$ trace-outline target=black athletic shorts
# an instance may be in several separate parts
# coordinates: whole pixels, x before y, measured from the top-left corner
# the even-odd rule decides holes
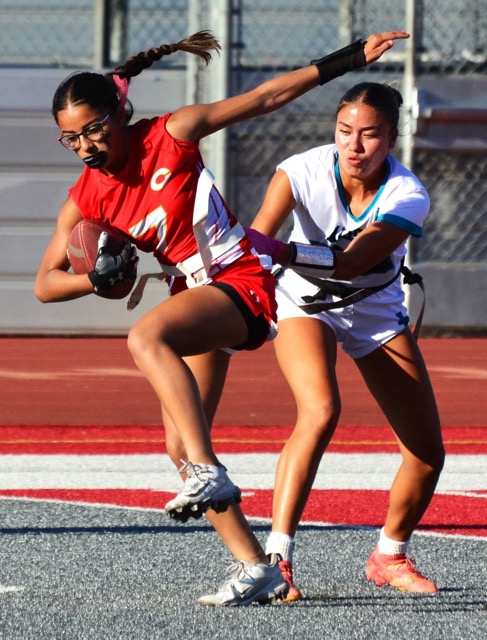
[[[247,340],[243,344],[236,346],[232,346],[231,349],[238,350],[252,350],[257,348],[265,342],[269,334],[269,324],[264,315],[262,314],[255,316],[236,290],[229,284],[221,282],[213,282],[209,285],[219,289],[228,295],[240,311],[246,323],[248,330],[248,335]]]

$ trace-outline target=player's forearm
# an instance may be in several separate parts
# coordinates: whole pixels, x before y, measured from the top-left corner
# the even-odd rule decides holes
[[[318,70],[316,66],[311,65],[271,79],[260,85],[253,91],[255,103],[253,116],[262,115],[276,110],[280,108],[314,88],[318,86],[319,82]]]
[[[93,292],[94,288],[87,275],[77,275],[58,269],[53,269],[46,272],[39,272],[35,282],[34,291],[35,296],[39,301],[44,303],[65,301],[72,300],[85,296]]]

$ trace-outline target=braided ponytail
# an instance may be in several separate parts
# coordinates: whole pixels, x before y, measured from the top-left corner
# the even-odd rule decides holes
[[[140,53],[130,58],[121,66],[103,75],[92,72],[79,72],[72,75],[62,82],[56,91],[53,100],[52,113],[57,122],[57,114],[71,105],[89,104],[92,108],[114,114],[120,106],[124,107],[128,124],[133,114],[133,106],[127,98],[128,84],[131,78],[138,75],[144,70],[163,57],[178,51],[183,51],[197,55],[208,65],[212,56],[212,51],[220,52],[221,48],[219,43],[208,30],[203,30],[180,41],[169,45],[165,44]]]
[[[158,61],[163,57],[179,51],[183,51],[197,55],[208,65],[212,57],[211,52],[214,51],[220,52],[221,47],[210,31],[204,30],[185,38],[176,43],[170,44],[164,44],[159,47],[150,49],[146,51],[141,52],[130,58],[122,65],[110,72],[110,75],[115,75],[129,80],[138,75],[145,69],[149,68],[154,62]]]

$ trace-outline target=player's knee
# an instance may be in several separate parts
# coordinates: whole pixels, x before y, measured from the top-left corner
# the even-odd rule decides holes
[[[129,351],[136,362],[142,360],[145,354],[151,353],[152,350],[157,346],[158,342],[156,338],[140,323],[136,323],[129,331],[127,340],[127,344]]]
[[[433,451],[428,452],[428,454],[420,457],[414,457],[408,461],[408,460],[405,461],[415,475],[419,476],[426,480],[431,480],[438,479],[443,469],[445,460],[445,452],[443,446],[439,446]]]
[[[443,444],[439,444],[431,450],[425,458],[424,462],[428,469],[430,474],[434,476],[439,477],[444,466],[445,460],[445,450]]]
[[[135,324],[129,331],[127,339],[127,344],[129,351],[134,359],[137,361],[144,349],[144,338],[142,333]]]
[[[340,401],[337,399],[331,399],[324,401],[316,401],[307,403],[305,406],[298,409],[298,422],[304,424],[306,432],[308,438],[312,438],[321,443],[325,443],[330,439],[334,432],[337,425],[341,409]]]

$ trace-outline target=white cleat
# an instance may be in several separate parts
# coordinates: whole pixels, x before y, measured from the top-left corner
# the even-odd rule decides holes
[[[289,589],[289,585],[284,579],[278,563],[282,558],[276,554],[271,554],[269,558],[270,564],[257,563],[253,564],[240,561],[235,562],[228,568],[225,581],[217,593],[211,595],[203,596],[198,599],[198,604],[205,606],[247,606],[253,604],[267,604],[274,603],[285,598]]]
[[[187,478],[183,490],[173,499],[166,504],[165,513],[177,521],[185,522],[190,518],[198,519],[209,509],[219,512],[226,511],[229,505],[236,504],[241,501],[240,489],[234,485],[228,476],[224,467],[215,465],[197,464],[187,462],[179,469],[179,473],[187,473]]]

